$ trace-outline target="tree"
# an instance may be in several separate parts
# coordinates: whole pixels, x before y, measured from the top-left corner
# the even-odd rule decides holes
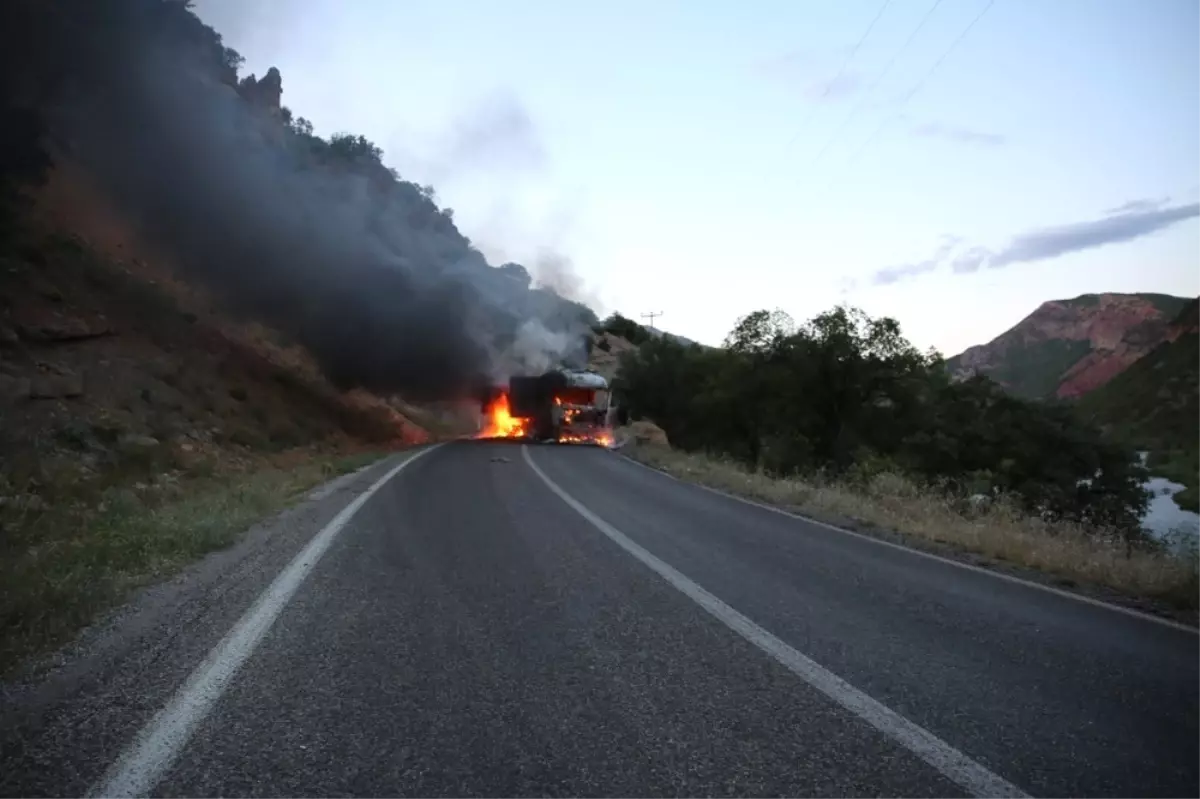
[[[605,319],[601,326],[602,330],[618,337],[623,338],[634,344],[642,344],[651,338],[651,334],[640,324],[614,311],[610,316]]]
[[[371,165],[382,166],[382,150],[363,136],[343,132],[333,134],[330,138],[328,144],[328,151],[331,156],[348,164]]]
[[[302,116],[297,116],[294,122],[291,126],[294,132],[301,136],[310,137],[313,135],[313,127],[311,122],[306,118]]]
[[[1017,496],[1028,512],[1121,529],[1134,536],[1145,504],[1141,470],[1130,451],[1107,442],[1066,407],[1038,404],[1012,397],[985,377],[952,384],[936,352],[921,353],[907,340],[894,318],[873,319],[857,308],[836,307],[796,326],[784,312],[760,310],[739,319],[722,350],[689,349],[667,339],[650,339],[623,358],[620,373],[626,403],[634,415],[653,418],[681,448],[715,451],[774,474],[820,469],[864,478],[881,469],[899,469],[918,479],[939,482],[958,492],[997,491]],[[622,328],[623,320],[610,318],[605,326]]]
[[[518,282],[522,287],[527,289],[532,284],[532,279],[527,269],[519,264],[510,262],[498,267],[502,273]]]
[[[740,318],[724,342],[726,348],[739,353],[764,353],[777,347],[781,341],[794,332],[795,326],[792,317],[782,310],[777,309],[773,311],[759,310]]]

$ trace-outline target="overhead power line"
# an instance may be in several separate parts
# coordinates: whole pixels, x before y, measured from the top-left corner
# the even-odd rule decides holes
[[[822,157],[839,138],[848,125],[857,115],[875,89],[889,73],[897,61],[924,27],[943,0],[935,0],[934,4],[925,14],[918,25],[910,34],[902,46],[892,57],[882,71],[863,94],[858,102],[843,122],[818,153],[811,164],[810,169],[818,165]]]
[[[903,109],[912,98],[922,89],[929,79],[953,52],[975,26],[991,8],[997,0],[990,0],[984,7],[943,53],[939,58],[905,96],[890,117],[885,118],[860,147],[845,165],[847,167],[851,166],[880,132],[891,122],[898,117]]]
[[[901,111],[914,96],[919,92],[975,26],[991,8],[997,0],[989,0],[983,8],[960,33],[929,69],[903,98],[892,115],[883,120],[843,166],[847,168],[853,165],[870,144],[887,125],[900,116]],[[825,185],[821,193],[823,195],[837,179],[832,177]]]
[[[869,36],[876,24],[892,0],[884,0],[877,13],[844,61],[833,79],[827,83],[824,91],[811,108],[804,125],[800,126],[788,144],[788,150],[807,126],[817,105],[826,98],[843,75],[849,64]]]

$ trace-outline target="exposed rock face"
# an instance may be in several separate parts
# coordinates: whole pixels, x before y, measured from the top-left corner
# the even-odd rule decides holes
[[[1198,472],[1196,466],[1196,451],[1200,421],[1200,350],[1200,300],[1193,299],[1170,325],[1163,342],[1107,384],[1081,398],[1077,405],[1080,412],[1103,429],[1117,432],[1140,448],[1161,456],[1171,454],[1158,463],[1174,461],[1175,480],[1190,472],[1191,480],[1179,480],[1192,486]]]
[[[252,104],[277,114],[281,112],[282,82],[281,74],[277,68],[271,67],[260,80],[252,74],[246,77],[239,83],[238,90],[242,97]]]
[[[53,343],[84,340],[113,334],[112,326],[102,317],[88,319],[56,312],[36,313],[27,312],[19,315],[16,324],[16,333],[20,339],[32,342]]]
[[[1014,393],[1028,397],[1076,398],[1106,383],[1170,336],[1171,322],[1189,300],[1165,295],[1137,294],[1101,294],[1043,303],[1036,311],[988,344],[972,347],[947,362],[953,376],[963,378],[975,373],[988,375]]]

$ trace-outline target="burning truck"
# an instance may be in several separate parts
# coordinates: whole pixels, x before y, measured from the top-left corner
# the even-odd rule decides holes
[[[482,417],[479,438],[499,438],[524,439],[550,443],[578,443],[607,446],[612,442],[612,414],[610,386],[603,376],[591,370],[563,369],[550,370],[539,376],[513,376],[506,387],[491,387],[481,400]]]

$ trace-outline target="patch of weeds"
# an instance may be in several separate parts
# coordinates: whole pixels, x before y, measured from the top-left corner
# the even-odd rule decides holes
[[[1012,504],[999,500],[968,514],[945,492],[918,485],[902,475],[884,470],[852,484],[815,477],[776,478],[747,469],[732,461],[635,443],[622,451],[628,456],[680,478],[734,494],[830,520],[850,520],[869,529],[894,531],[910,537],[911,543],[930,542],[1045,574],[1063,586],[1089,585],[1105,587],[1130,598],[1155,600],[1194,613],[1198,604],[1198,561],[1193,552],[1183,552],[1149,542],[1132,549],[1116,532],[1064,522],[1049,522],[1027,514]]]
[[[315,485],[378,459],[380,453],[361,453],[346,457],[317,457],[287,469],[268,467],[214,477],[202,475],[217,465],[192,464],[192,473],[170,491],[152,487],[135,489],[136,483],[110,485],[93,505],[63,502],[34,511],[0,506],[0,587],[0,673],[8,673],[28,656],[58,647],[103,612],[121,601],[134,589],[170,575],[198,557],[234,544],[250,526],[285,507]]]
[[[239,425],[229,430],[225,437],[230,443],[251,449],[260,449],[265,446],[266,440],[260,432],[254,429],[244,425]]]

